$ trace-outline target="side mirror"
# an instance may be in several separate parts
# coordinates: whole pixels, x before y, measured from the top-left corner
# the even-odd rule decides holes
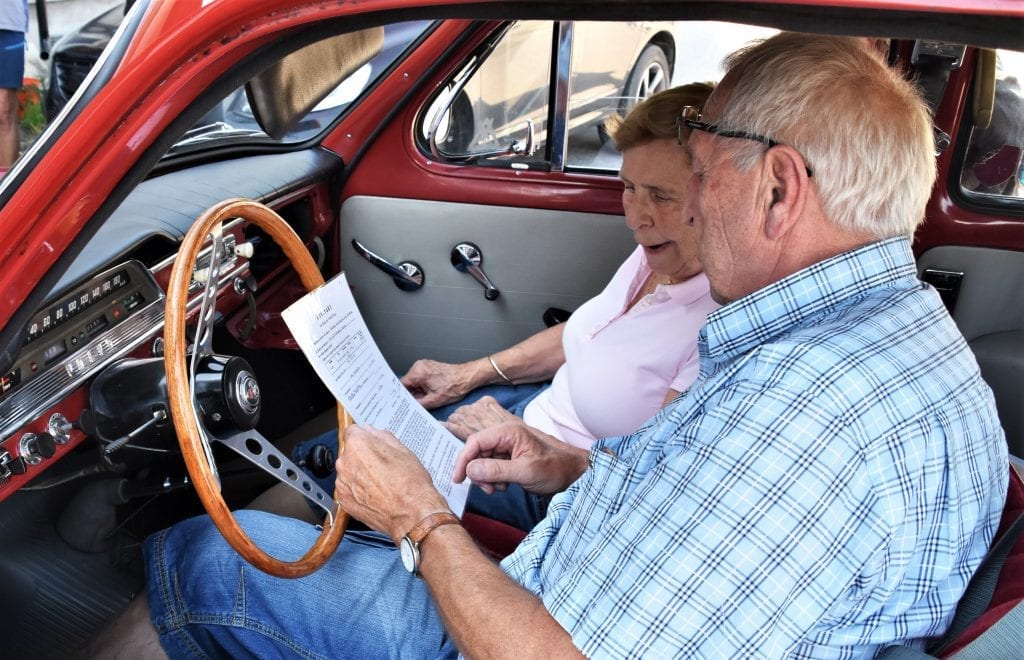
[[[379,26],[335,36],[309,45],[288,55],[246,83],[246,91],[255,119],[263,130],[272,138],[281,138],[346,78],[381,52],[384,40],[384,28]]]

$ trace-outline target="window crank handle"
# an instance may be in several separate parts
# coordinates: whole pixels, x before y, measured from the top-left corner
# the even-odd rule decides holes
[[[481,268],[483,258],[481,250],[475,244],[468,242],[462,242],[453,247],[451,253],[451,263],[459,272],[467,272],[478,282],[483,285],[485,298],[492,301],[498,298],[500,293]]]
[[[423,270],[416,262],[404,261],[397,264],[393,264],[371,251],[353,237],[351,244],[357,253],[379,269],[391,276],[396,286],[405,291],[415,291],[423,286],[425,276]]]

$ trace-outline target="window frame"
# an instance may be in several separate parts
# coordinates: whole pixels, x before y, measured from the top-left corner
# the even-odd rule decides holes
[[[976,123],[972,109],[971,100],[976,92],[975,88],[978,83],[977,77],[973,76],[963,106],[946,181],[947,190],[950,197],[959,207],[980,215],[994,214],[1018,221],[1024,210],[1024,196],[1016,197],[969,190],[962,185],[963,170],[966,165],[968,152],[973,140]],[[975,65],[971,63],[972,71]]]
[[[426,133],[430,131],[427,123],[429,111],[446,93],[450,94],[444,112],[448,110],[458,93],[478,72],[487,59],[518,21],[511,21],[500,24],[473,53],[451,74],[446,76],[438,91],[430,96],[418,109],[414,123],[416,145],[423,155],[449,165],[491,167],[503,169],[516,169],[528,165],[530,170],[542,170],[554,173],[564,173],[568,146],[568,122],[574,21],[545,21],[551,24],[552,43],[550,76],[547,96],[548,114],[544,152],[539,159],[535,157],[528,160],[514,159],[501,160],[497,157],[484,154],[468,154],[464,157],[452,157],[442,153],[434,153]],[[462,83],[451,88],[459,79]]]

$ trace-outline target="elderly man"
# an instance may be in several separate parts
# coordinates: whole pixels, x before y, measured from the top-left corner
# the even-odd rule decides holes
[[[337,464],[343,507],[387,537],[351,533],[326,567],[301,581],[270,578],[240,561],[205,518],[192,519],[154,536],[146,544],[149,612],[137,603],[131,644],[161,643],[169,655],[289,655],[341,657],[560,656],[863,656],[894,642],[910,643],[942,632],[993,535],[1006,490],[1007,455],[993,400],[968,349],[934,291],[918,281],[908,239],[921,219],[935,173],[929,115],[914,89],[856,40],[782,34],[732,57],[727,75],[703,112],[683,107],[679,120],[680,142],[694,162],[688,212],[700,235],[701,258],[721,307],[700,333],[701,374],[694,385],[633,435],[598,441],[589,454],[543,437],[518,424],[471,435],[456,470],[491,488],[512,481],[540,494],[559,491],[546,517],[499,568],[486,559],[456,523],[415,458],[386,432],[353,427]],[[259,544],[280,556],[298,556],[316,531],[297,521],[251,512],[239,516]],[[393,544],[423,525],[432,530],[420,538],[414,576],[405,571]]]

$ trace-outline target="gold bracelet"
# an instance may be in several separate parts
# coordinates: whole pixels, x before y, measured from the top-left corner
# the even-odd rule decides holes
[[[500,369],[495,361],[492,356],[488,356],[487,359],[497,374],[508,384],[514,386],[513,381]]]

